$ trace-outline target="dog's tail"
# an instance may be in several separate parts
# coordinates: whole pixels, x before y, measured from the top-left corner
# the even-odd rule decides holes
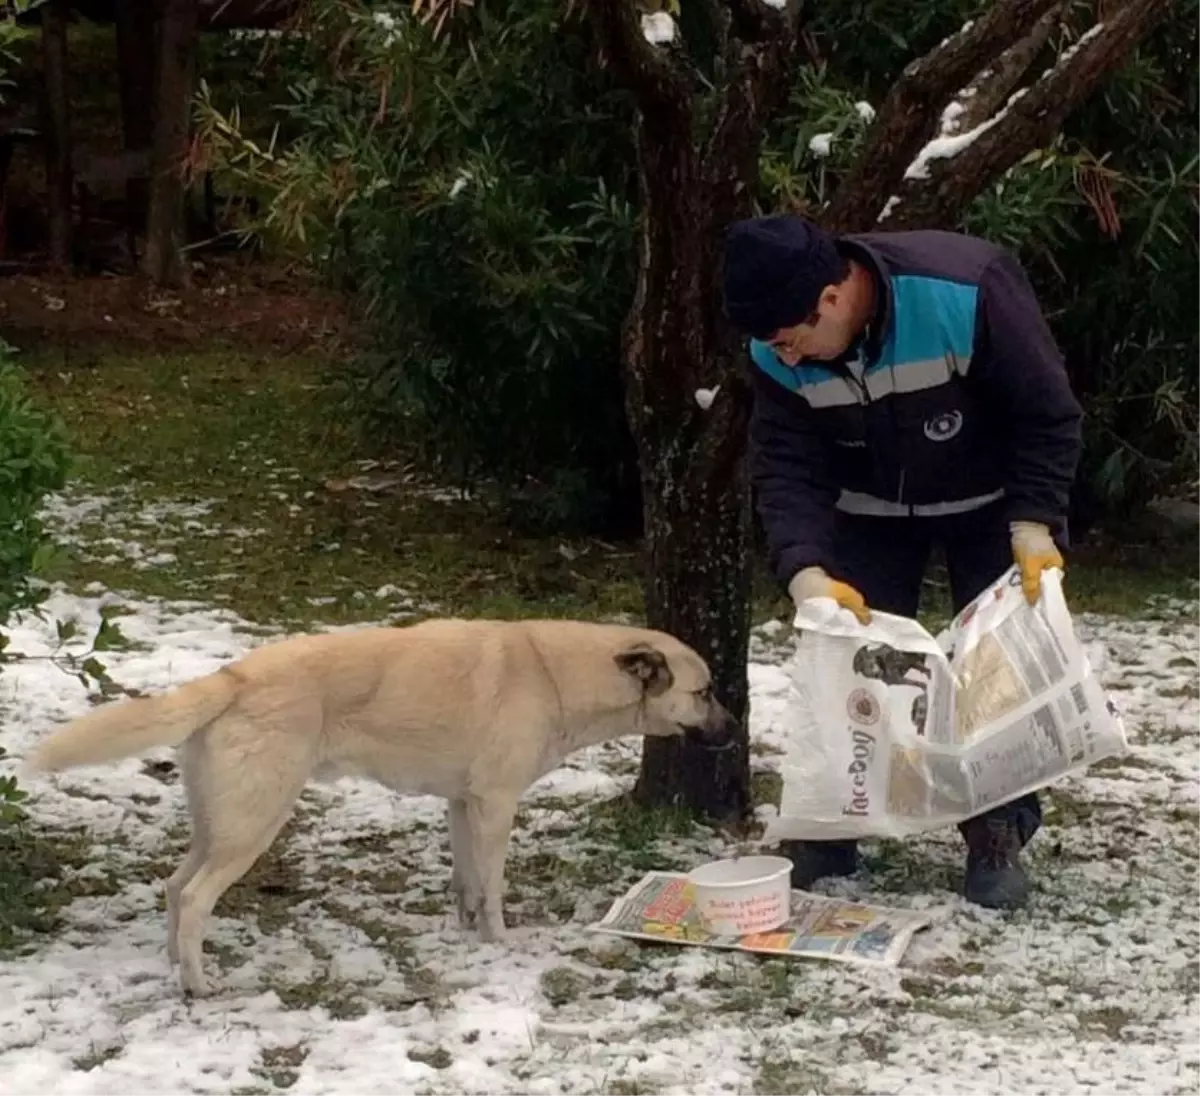
[[[84,765],[94,765],[122,759],[161,746],[178,746],[195,732],[211,723],[228,709],[235,699],[238,685],[237,678],[227,670],[223,669],[160,695],[106,704],[56,730],[40,743],[23,766],[28,773],[46,772]]]

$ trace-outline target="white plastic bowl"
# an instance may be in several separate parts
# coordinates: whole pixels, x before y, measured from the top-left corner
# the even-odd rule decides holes
[[[790,915],[790,875],[792,867],[790,860],[776,856],[751,856],[710,862],[688,873],[695,890],[696,908],[704,929],[712,934],[739,936],[768,932],[784,924]]]

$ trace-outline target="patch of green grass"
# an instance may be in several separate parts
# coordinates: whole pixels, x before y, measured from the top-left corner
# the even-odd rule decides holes
[[[93,1043],[87,1053],[72,1059],[72,1064],[77,1071],[88,1072],[102,1066],[107,1062],[117,1057],[122,1053],[123,1047],[119,1045],[100,1046]]]
[[[430,1048],[414,1048],[408,1052],[407,1057],[412,1061],[424,1064],[438,1071],[448,1069],[453,1063],[453,1055],[442,1046]]]
[[[545,796],[519,810],[515,829],[519,835],[529,830],[531,813],[548,810],[569,812],[568,817],[550,826],[538,825],[538,842],[515,841],[506,863],[506,912],[513,924],[541,924],[574,920],[581,896],[597,889],[615,896],[648,871],[684,871],[696,861],[691,839],[706,833],[687,810],[668,808],[643,809],[625,795],[603,803],[573,803]],[[549,842],[560,837],[569,838],[569,852],[546,850]],[[596,959],[583,957],[591,965],[609,965]],[[612,959],[617,969],[626,966],[623,958]]]
[[[295,1084],[299,1076],[299,1070],[309,1053],[308,1049],[303,1043],[289,1046],[279,1046],[263,1048],[260,1052],[260,1062],[252,1072],[268,1081],[277,1089],[286,1089]]]
[[[765,1096],[778,1096],[785,1093],[800,1096],[815,1094],[849,1094],[862,1091],[854,1088],[839,1087],[832,1082],[827,1073],[806,1062],[803,1050],[795,1053],[782,1050],[773,1050],[764,1054],[757,1063],[752,1092]]]
[[[590,981],[578,972],[566,967],[556,967],[543,972],[540,981],[540,987],[543,995],[551,1005],[557,1007],[570,1003],[586,993],[590,986]]]
[[[1146,616],[1174,620],[1181,612],[1172,602],[1194,602],[1200,589],[1196,542],[1172,542],[1150,545],[1114,546],[1110,544],[1086,544],[1073,551],[1064,573],[1064,594],[1073,613],[1089,612],[1121,616]]]
[[[906,894],[927,894],[945,890],[957,890],[960,880],[961,866],[957,863],[952,867],[930,858],[927,851],[914,843],[891,839],[881,839],[864,844],[862,851],[863,866],[871,880],[872,887],[883,893]]]
[[[124,510],[164,501],[178,504],[215,502],[201,522],[224,531],[214,537],[186,525],[188,518],[165,515],[152,526],[121,530],[100,519],[71,530],[82,539],[171,538],[174,563],[139,569],[133,559],[104,560],[70,552],[48,576],[80,585],[93,581],[145,595],[221,601],[252,621],[298,626],[380,619],[397,600],[374,594],[389,587],[411,596],[416,617],[437,610],[475,616],[572,616],[602,618],[642,611],[636,551],[592,540],[521,536],[511,531],[484,501],[445,500],[401,461],[365,471],[361,462],[378,456],[361,448],[351,427],[331,417],[326,361],[298,354],[276,361],[226,348],[184,354],[75,354],[67,362],[46,351],[26,358],[35,386],[66,423],[77,458],[77,476],[93,491],[122,493]]]
[[[30,821],[0,824],[0,957],[12,956],[34,946],[40,937],[53,932],[58,927],[61,910],[82,893],[113,894],[111,878],[75,878],[75,872],[89,864],[90,852],[86,838],[82,834],[43,830]]]
[[[1113,1006],[1108,1006],[1086,1011],[1081,1011],[1076,1014],[1082,1028],[1090,1034],[1100,1031],[1110,1039],[1120,1041],[1125,1027],[1136,1021],[1136,1015],[1122,1008]]]
[[[755,806],[772,805],[776,807],[780,805],[783,787],[783,778],[778,772],[763,770],[753,772],[751,776],[751,794],[752,802]]]
[[[306,1010],[316,1008],[324,1008],[333,1020],[348,1020],[360,1018],[369,1011],[369,1004],[359,995],[358,988],[321,974],[307,981],[272,985],[283,1007],[292,1010]]]

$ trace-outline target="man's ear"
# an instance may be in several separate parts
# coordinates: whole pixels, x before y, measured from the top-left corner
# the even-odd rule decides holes
[[[632,646],[614,656],[614,661],[621,671],[637,679],[648,696],[659,696],[668,691],[675,682],[666,658],[662,652],[648,644],[640,643]]]

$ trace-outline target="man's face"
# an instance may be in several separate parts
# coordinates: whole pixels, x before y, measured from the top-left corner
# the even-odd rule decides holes
[[[768,342],[782,362],[792,367],[803,359],[830,361],[842,355],[852,343],[857,334],[850,314],[847,281],[841,284],[828,286],[824,289],[814,311],[804,322],[778,330]]]

